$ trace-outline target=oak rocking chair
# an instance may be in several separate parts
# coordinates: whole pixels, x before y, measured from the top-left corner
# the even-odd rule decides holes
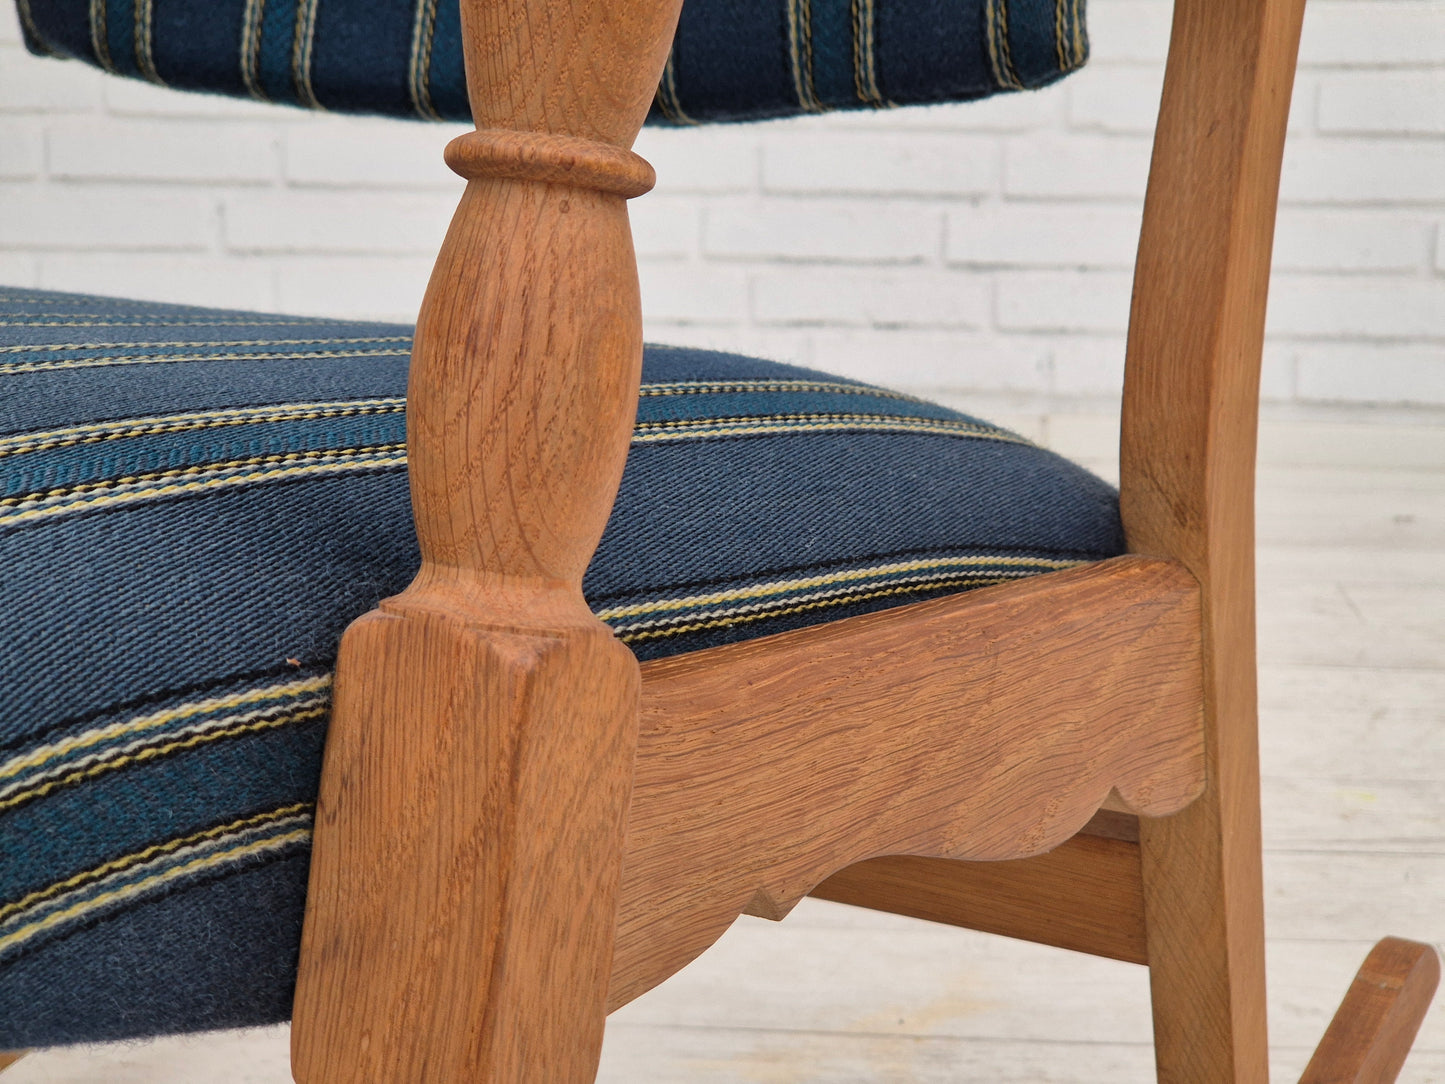
[[[592,1080],[607,1014],[685,966],[744,912],[780,919],[806,893],[1148,965],[1160,1081],[1264,1081],[1267,1069],[1255,679],[1252,499],[1258,376],[1277,186],[1303,0],[1178,0],[1138,257],[1127,357],[1120,493],[1009,433],[902,396],[762,361],[644,347],[626,201],[652,187],[653,170],[629,149],[649,111],[675,123],[970,97],[1049,82],[1084,62],[1083,3],[1010,0],[755,4],[670,0],[392,0],[375,3],[18,0],[29,45],[158,82],[317,106],[475,117],[446,159],[468,181],[411,339],[409,330],[6,290],[0,556],[8,565],[0,756],[0,1043],[14,1047],[285,1019],[294,982],[293,1073],[304,1084]],[[1304,1077],[1309,1082],[1393,1080],[1433,993],[1439,964],[1430,948],[1387,939],[1370,956]]]

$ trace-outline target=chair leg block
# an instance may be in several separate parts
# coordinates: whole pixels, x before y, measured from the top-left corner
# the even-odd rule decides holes
[[[1389,1084],[1397,1078],[1438,986],[1441,962],[1434,947],[1389,936],[1376,944],[1362,965],[1302,1077],[1301,1084]]]
[[[598,623],[542,630],[484,624],[407,604],[403,597],[358,620],[343,639],[321,791],[293,1024],[292,1069],[300,1084],[493,1084],[543,1080],[565,1084],[592,1081],[600,1051],[635,739],[639,681],[633,656]]]

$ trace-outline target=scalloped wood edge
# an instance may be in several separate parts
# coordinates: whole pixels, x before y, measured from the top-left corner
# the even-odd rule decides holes
[[[809,893],[814,897],[1000,935],[1142,965],[1148,962],[1139,846],[1137,841],[1090,833],[1087,829],[1050,852],[1033,857],[997,862],[972,862],[911,856],[890,856],[868,860],[835,873]]]
[[[1164,815],[1185,806],[1204,786],[1198,586],[1181,566],[1162,559],[1124,557],[1073,570],[644,664],[641,720],[609,1003],[614,1009],[671,975],[708,947],[741,912],[779,918],[834,871],[878,855],[901,854],[975,860],[1020,858],[1050,850],[1078,832],[1113,791],[1134,812]]]
[[[1388,936],[1377,943],[1364,961],[1304,1073],[1299,1084],[1389,1084],[1395,1080],[1404,1063],[1440,982],[1440,958],[1433,946]]]

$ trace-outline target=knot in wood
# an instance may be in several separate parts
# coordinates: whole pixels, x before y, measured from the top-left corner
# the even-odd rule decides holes
[[[644,194],[655,185],[656,173],[645,159],[631,151],[617,146],[572,136],[501,129],[485,129],[462,135],[447,145],[444,160],[453,171],[468,179],[503,178],[570,185],[632,198]]]

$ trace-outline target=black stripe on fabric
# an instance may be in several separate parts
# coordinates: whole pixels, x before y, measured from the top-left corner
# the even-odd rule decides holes
[[[273,850],[254,855],[180,879],[176,884],[167,886],[104,910],[100,914],[68,924],[62,924],[49,931],[39,933],[6,956],[5,966],[9,966],[45,948],[78,934],[91,930],[152,903],[156,903],[191,890],[213,884],[230,876],[262,868],[275,863],[309,854],[311,844],[309,839],[286,844]]]
[[[140,765],[169,760],[191,753],[210,752],[228,743],[260,736],[288,727],[326,726],[330,711],[330,703],[299,708],[294,704],[280,704],[269,714],[250,722],[184,738],[158,738],[154,745],[144,746],[123,758],[103,759],[36,784],[33,788],[20,790],[0,802],[0,817],[34,802],[45,800],[93,783],[98,779]],[[141,756],[148,750],[181,742],[179,747]]]
[[[893,100],[901,104],[933,101],[942,92],[949,98],[973,99],[989,95],[997,89],[990,69],[986,38],[984,0],[916,0],[909,4],[880,3],[877,13],[877,53],[880,76]],[[926,26],[930,32],[920,33],[920,26]]]
[[[262,687],[272,678],[288,678],[295,680],[322,676],[329,669],[324,666],[297,667],[284,664],[277,666],[234,674],[219,679],[203,681],[161,690],[93,710],[61,720],[47,727],[7,741],[0,741],[0,752],[6,752],[34,744],[43,744],[67,730],[83,728],[112,716],[138,715],[152,708],[159,708],[172,700],[182,702],[192,698],[209,698],[247,691],[251,686]]]
[[[771,567],[748,576],[705,577],[671,582],[665,587],[647,591],[630,590],[609,594],[587,592],[587,601],[592,609],[606,609],[624,605],[668,600],[679,596],[755,585],[776,580],[825,575],[878,564],[952,556],[1024,558],[1028,559],[1097,561],[1106,559],[1116,554],[1094,551],[1055,549],[1041,550],[1036,547],[1012,547],[991,545],[972,548],[951,545],[900,550],[871,551],[831,561]]]
[[[781,4],[769,3],[761,8],[767,12],[765,19],[759,19],[760,6],[740,0],[718,0],[712,5],[684,4],[673,46],[674,73],[678,100],[690,116],[699,121],[790,115],[799,112],[790,68],[786,14]]]
[[[364,5],[329,3],[321,1],[315,12],[315,47],[311,65],[312,81],[318,102],[326,108],[349,112],[370,112],[415,117],[416,113],[409,87],[409,64],[415,16],[414,0],[367,0]]]

